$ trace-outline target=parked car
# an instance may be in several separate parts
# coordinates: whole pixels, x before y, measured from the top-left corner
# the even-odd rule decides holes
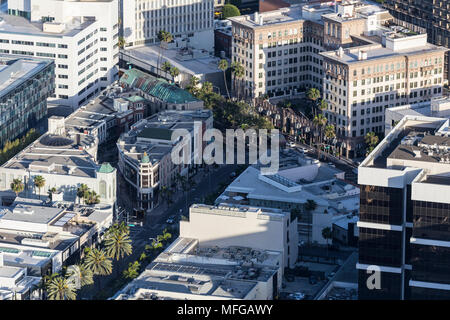
[[[290,293],[288,296],[289,299],[296,300],[304,300],[305,298],[305,294],[301,292],[296,292],[294,293]]]
[[[230,173],[230,178],[232,178],[236,177],[236,171],[235,173],[234,171]]]
[[[291,141],[292,142],[288,142],[288,146],[292,148],[296,146],[296,143]]]
[[[166,221],[167,224],[171,224],[175,223],[175,216],[170,216]]]

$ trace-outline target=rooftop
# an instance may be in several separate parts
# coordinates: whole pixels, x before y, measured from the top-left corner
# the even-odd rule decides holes
[[[53,62],[50,60],[40,59],[38,58],[22,57],[0,54],[0,98],[1,98],[8,93],[34,77],[39,72]]]
[[[174,84],[169,83],[163,79],[154,77],[136,69],[132,69],[130,70],[126,70],[120,80],[121,83],[133,88],[139,89],[151,96],[153,96],[164,102],[174,104],[180,104],[198,101],[198,99],[196,98],[187,91],[180,88]]]
[[[7,33],[42,36],[55,37],[73,37],[94,23],[95,23],[95,20],[88,20],[82,21],[81,17],[73,17],[63,24],[49,23],[44,23],[36,21],[30,21],[27,19],[22,17],[0,13],[0,33]],[[61,32],[56,33],[54,32],[47,32],[43,30],[46,24],[51,24],[61,26]]]
[[[164,61],[168,61],[172,65],[176,67],[183,73],[200,76],[206,74],[221,72],[223,72],[217,68],[219,58],[207,55],[201,52],[197,55],[193,50],[192,52],[184,55],[183,59],[178,58],[180,53],[175,49],[169,49],[164,51]],[[147,63],[156,66],[159,55],[159,46],[155,45],[145,46],[125,50],[124,54],[128,55]]]
[[[41,172],[65,175],[73,175],[77,176],[95,178],[98,165],[93,161],[93,157],[88,151],[96,146],[96,139],[91,136],[83,134],[79,134],[79,143],[76,135],[58,135],[46,133],[37,140],[8,161],[1,167],[9,169],[20,169],[24,170],[28,169],[32,172]]]
[[[256,250],[244,247],[229,247],[225,248],[213,247],[199,247],[197,239],[177,238],[170,246],[151,263],[141,275],[115,295],[115,299],[199,299],[201,295],[219,299],[244,299],[251,290],[260,282],[267,282],[279,270],[280,253],[276,252]]]

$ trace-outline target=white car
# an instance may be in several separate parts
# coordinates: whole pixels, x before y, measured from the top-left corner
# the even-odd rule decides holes
[[[292,148],[296,146],[295,142],[290,142],[289,141],[288,146]]]
[[[303,300],[305,298],[305,294],[301,292],[295,292],[297,293],[292,293],[288,295],[288,297],[294,300]]]

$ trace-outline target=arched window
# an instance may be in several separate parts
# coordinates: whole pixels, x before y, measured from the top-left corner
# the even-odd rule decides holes
[[[102,198],[106,198],[107,194],[105,193],[107,192],[106,189],[106,182],[103,180],[101,180],[99,184],[99,189],[100,197]]]

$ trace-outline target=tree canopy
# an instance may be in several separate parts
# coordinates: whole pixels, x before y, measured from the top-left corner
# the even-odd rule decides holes
[[[223,19],[228,19],[228,18],[241,15],[239,10],[235,5],[231,4],[225,4],[223,7],[222,11],[222,15]]]

